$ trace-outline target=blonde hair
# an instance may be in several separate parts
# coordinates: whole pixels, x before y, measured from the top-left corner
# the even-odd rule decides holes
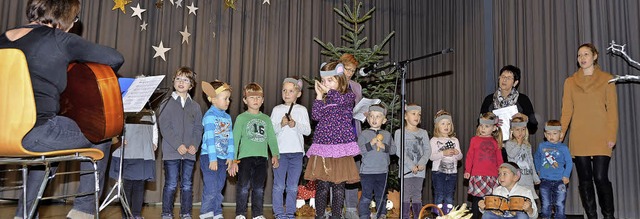
[[[493,131],[491,135],[492,135],[497,142],[500,150],[503,146],[503,139],[502,132],[500,126],[493,125],[497,127],[495,131]],[[483,113],[480,117],[481,119],[492,120],[497,120],[498,118],[494,113],[490,112],[485,112],[487,113]],[[480,124],[478,124],[476,131],[476,136],[479,136],[480,134]]]
[[[263,93],[263,88],[258,84],[254,82],[247,84],[243,89],[243,97],[248,97],[248,94],[251,93]]]
[[[528,121],[528,116],[525,115],[521,113],[516,113],[518,114],[514,115],[510,122],[513,123],[518,123],[522,122],[527,123]],[[522,144],[529,146],[531,146],[529,142],[529,132],[527,127],[525,125],[525,133],[524,138]],[[510,137],[509,141],[517,142],[517,140],[514,135],[513,132],[513,130],[510,131]],[[516,128],[512,126],[511,126],[511,129]]]
[[[344,74],[341,74],[332,76],[338,83],[338,87],[337,91],[341,94],[346,94],[349,90],[348,84],[348,80]],[[321,69],[321,71],[330,71],[335,69],[336,67],[340,62],[336,61],[332,61],[324,65]]]
[[[419,106],[418,104],[414,103],[409,103],[405,105],[407,106],[405,107],[412,106]],[[402,118],[405,120],[405,127],[410,123],[406,122],[406,118]],[[405,115],[403,116],[406,116],[409,111],[405,111]]]
[[[443,136],[451,138],[456,136],[455,130],[452,119],[451,120],[451,129],[450,133],[440,133],[440,131],[438,127],[438,123],[436,122],[434,122],[434,137],[438,137]],[[445,115],[451,116],[452,115],[448,112],[444,110],[440,110],[435,114],[434,119],[434,120],[439,117]]]

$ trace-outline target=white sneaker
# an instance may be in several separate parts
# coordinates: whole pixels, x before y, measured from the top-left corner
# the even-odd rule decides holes
[[[253,219],[267,219],[262,215],[260,215],[256,217],[253,217]]]
[[[243,215],[238,215],[234,218],[237,219],[245,219],[247,218]]]

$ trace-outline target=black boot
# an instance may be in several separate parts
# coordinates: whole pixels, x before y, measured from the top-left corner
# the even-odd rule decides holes
[[[579,189],[581,202],[588,219],[597,219],[597,208],[595,198],[595,192],[594,187],[591,181],[588,181],[583,183],[579,183]]]
[[[607,181],[608,182],[600,182],[597,186],[597,192],[600,206],[602,214],[604,218],[605,219],[614,219],[614,207],[613,192],[611,182]]]

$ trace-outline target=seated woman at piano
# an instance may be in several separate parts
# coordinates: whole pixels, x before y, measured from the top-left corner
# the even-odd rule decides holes
[[[100,174],[101,182],[109,159],[110,140],[97,143],[92,143],[84,136],[76,122],[67,117],[58,115],[60,110],[60,97],[67,85],[67,66],[74,61],[106,64],[116,71],[121,67],[124,61],[123,56],[115,49],[95,44],[68,32],[79,19],[80,0],[28,0],[26,14],[29,23],[9,30],[0,35],[0,48],[16,48],[22,50],[26,56],[35,99],[37,119],[33,128],[23,139],[22,144],[27,150],[41,152],[91,147],[101,149],[104,153],[105,157],[97,163]],[[74,206],[67,216],[69,218],[94,217],[96,213],[93,194],[75,198]],[[29,169],[26,196],[30,204],[36,197],[40,183],[44,180],[44,170]],[[95,186],[93,174],[85,174],[80,177],[79,193],[92,192]],[[22,196],[21,194],[16,214],[17,218],[22,218]],[[88,162],[81,162],[81,170],[93,170],[92,164]]]
[[[483,219],[512,218],[520,219],[537,218],[538,214],[536,205],[532,201],[534,198],[533,191],[523,186],[517,184],[520,178],[520,169],[518,165],[512,162],[505,162],[499,168],[499,173],[498,180],[500,185],[493,190],[492,195],[487,196],[478,203],[480,209],[483,213]]]

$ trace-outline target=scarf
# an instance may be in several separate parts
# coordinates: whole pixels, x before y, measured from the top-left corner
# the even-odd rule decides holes
[[[497,109],[506,107],[516,105],[518,100],[519,94],[519,92],[514,88],[512,88],[510,93],[508,94],[506,98],[501,95],[501,88],[497,88],[499,89],[494,93],[493,98],[493,100],[494,108]]]

